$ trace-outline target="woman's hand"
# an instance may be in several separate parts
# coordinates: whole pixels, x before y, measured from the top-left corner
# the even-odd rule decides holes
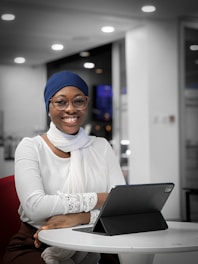
[[[48,229],[65,228],[71,227],[83,224],[88,224],[90,220],[90,213],[75,213],[73,214],[59,215],[51,217],[42,228],[42,230],[45,229],[45,230]]]
[[[46,224],[41,227],[34,235],[34,240],[35,238],[34,244],[36,248],[39,248],[41,245],[41,243],[38,238],[38,234],[41,230],[45,230],[63,228],[67,228],[83,224],[88,224],[90,221],[90,213],[73,213],[75,214],[60,215],[54,216],[50,218],[49,219],[46,223]],[[108,193],[97,193],[98,199],[95,209],[98,209],[102,207],[106,200],[108,196]]]
[[[34,235],[34,240],[35,238],[34,244],[36,248],[39,248],[41,245],[41,243],[38,238],[38,234],[41,230],[45,230],[63,228],[67,228],[83,224],[88,224],[90,220],[90,213],[77,213],[75,214],[59,215],[51,217],[46,223],[46,224],[41,227]]]
[[[100,209],[103,205],[105,202],[107,198],[109,193],[97,193],[98,200],[96,205],[95,208],[96,209]]]

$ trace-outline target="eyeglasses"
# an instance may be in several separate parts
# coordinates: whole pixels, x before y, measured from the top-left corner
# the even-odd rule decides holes
[[[84,96],[78,96],[72,99],[73,100],[68,100],[64,97],[63,96],[59,96],[57,97],[52,97],[50,100],[55,109],[61,111],[66,109],[69,105],[71,103],[74,108],[78,110],[83,110],[87,108],[88,102],[88,97]]]

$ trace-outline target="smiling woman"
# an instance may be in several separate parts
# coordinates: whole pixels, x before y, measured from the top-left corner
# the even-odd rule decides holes
[[[58,129],[65,133],[70,134],[76,134],[79,130],[80,128],[83,124],[87,115],[88,97],[84,96],[83,92],[79,89],[73,86],[69,86],[63,88],[59,91],[50,99],[49,110],[49,114],[51,121],[55,124]]]
[[[72,251],[74,250],[56,248],[41,244],[38,238],[38,232],[43,229],[70,227],[83,224],[93,224],[96,220],[101,208],[105,201],[111,188],[116,185],[125,184],[125,180],[120,167],[119,162],[114,153],[112,148],[106,139],[93,136],[88,136],[82,126],[86,118],[88,109],[88,87],[85,81],[78,75],[69,71],[62,71],[52,75],[47,82],[44,92],[46,110],[51,120],[50,127],[46,133],[30,138],[23,138],[16,149],[15,158],[15,180],[17,192],[20,202],[19,214],[22,221],[20,230],[11,240],[4,258],[4,264],[35,264],[54,263],[64,260],[64,263],[85,264],[97,264],[100,258],[100,254],[96,253],[82,252]],[[115,263],[112,257],[112,262],[107,263]]]

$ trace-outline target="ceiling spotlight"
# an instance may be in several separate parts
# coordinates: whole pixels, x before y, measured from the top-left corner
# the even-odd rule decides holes
[[[198,51],[198,45],[196,44],[192,45],[190,45],[190,50],[193,51]]]
[[[8,14],[3,14],[1,15],[1,19],[5,21],[11,21],[15,19],[15,15],[13,14],[12,14],[6,13]]]
[[[122,144],[120,145],[129,145],[130,143],[130,141],[125,139],[122,139],[120,143]]]
[[[156,11],[156,7],[152,5],[146,5],[141,8],[142,11],[147,13],[151,13]]]
[[[96,70],[95,68],[95,73],[98,74],[102,74],[103,73],[103,69],[99,68],[97,68]]]
[[[85,62],[84,64],[84,68],[89,69],[93,69],[95,66],[95,64],[91,62]]]
[[[26,62],[24,61],[26,61],[24,57],[16,57],[14,60],[14,62],[18,64],[22,64]]]
[[[58,51],[63,50],[64,46],[61,44],[54,44],[51,46],[52,50]]]
[[[105,26],[101,28],[101,31],[105,33],[111,33],[115,31],[115,28],[111,26]]]
[[[81,51],[79,55],[82,57],[89,57],[90,56],[90,52],[88,51],[82,51],[82,53]]]

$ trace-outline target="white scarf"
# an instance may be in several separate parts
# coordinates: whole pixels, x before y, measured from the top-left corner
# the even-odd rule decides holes
[[[65,152],[71,152],[71,162],[70,173],[68,179],[63,187],[63,191],[66,193],[77,193],[75,192],[81,193],[85,192],[85,186],[87,182],[86,177],[86,173],[84,173],[83,163],[82,158],[82,149],[89,147],[92,144],[95,137],[91,137],[87,135],[86,134],[83,128],[80,128],[79,132],[75,135],[69,135],[62,132],[58,129],[56,127],[52,121],[50,124],[50,128],[47,133],[47,136],[51,143],[57,148]]]
[[[50,128],[47,133],[47,136],[51,143],[57,148],[65,152],[71,152],[71,162],[69,175],[62,189],[62,193],[81,193],[85,192],[86,187],[88,183],[86,178],[91,175],[92,175],[87,168],[90,165],[87,163],[87,159],[83,159],[83,155],[84,151],[93,143],[95,137],[87,135],[82,127],[76,135],[69,135],[64,133],[57,129],[53,122],[50,123]],[[75,258],[75,263],[81,263],[81,260],[87,256],[88,252],[76,252],[72,250],[62,249],[54,247],[49,247],[43,251],[41,256],[44,260],[46,264],[59,264],[63,263],[74,264],[74,260],[71,257]],[[93,162],[99,159],[93,150],[89,150],[92,152],[86,151],[85,152],[92,157],[92,164],[96,162]],[[97,166],[96,169],[97,172]]]

